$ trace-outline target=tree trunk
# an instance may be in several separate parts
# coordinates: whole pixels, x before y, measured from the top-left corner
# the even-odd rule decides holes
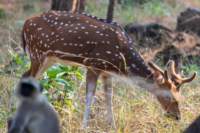
[[[72,7],[72,13],[74,13],[79,11],[79,0],[73,0]]]
[[[79,13],[84,12],[85,8],[85,0],[80,0],[79,9]]]
[[[118,5],[119,4],[122,4],[122,1],[121,0],[117,0]]]
[[[71,11],[72,8],[72,4],[73,0],[52,0],[51,7],[52,10],[69,11]]]
[[[78,12],[83,12],[85,7],[85,0],[52,0],[51,9],[53,10],[68,11],[72,11],[73,13]]]
[[[112,22],[113,18],[114,10],[115,0],[109,0],[109,4],[107,12],[107,22],[110,22],[108,23]]]

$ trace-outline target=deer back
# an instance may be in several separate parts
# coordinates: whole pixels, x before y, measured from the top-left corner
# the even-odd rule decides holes
[[[33,17],[27,20],[24,25],[23,34],[25,44],[24,45],[25,50],[29,53],[31,59],[37,60],[42,62],[44,58],[53,56],[63,60],[67,60],[86,66],[92,67],[103,70],[107,71],[111,71],[119,73],[126,73],[128,68],[131,67],[131,70],[137,73],[141,73],[146,77],[145,73],[150,73],[150,71],[138,53],[131,47],[129,38],[123,31],[121,27],[115,24],[108,23],[104,22],[104,20],[82,14],[73,14],[68,12],[50,11],[39,16]]]

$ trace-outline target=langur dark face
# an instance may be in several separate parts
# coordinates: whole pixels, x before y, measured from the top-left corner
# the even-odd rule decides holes
[[[28,98],[33,97],[35,97],[33,96],[40,93],[44,90],[43,89],[39,82],[34,79],[35,78],[29,77],[28,77],[21,79],[21,80],[18,86],[17,92],[20,97]]]

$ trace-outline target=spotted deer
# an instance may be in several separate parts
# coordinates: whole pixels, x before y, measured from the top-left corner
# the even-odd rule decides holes
[[[137,83],[141,87],[145,88],[153,94],[154,94],[166,112],[178,120],[180,117],[180,113],[178,105],[178,102],[181,95],[178,87],[184,83],[192,81],[196,74],[188,78],[183,78],[179,75],[171,77],[172,73],[169,68],[164,71],[158,67],[158,66],[151,62],[147,65],[143,59],[132,46],[132,42],[128,36],[118,24],[114,23],[108,23],[104,20],[82,13],[82,14],[59,11],[49,11],[43,14],[27,19],[22,30],[23,48],[30,57],[31,63],[31,68],[22,76],[31,76],[38,78],[45,69],[57,62],[72,65],[84,66],[88,69],[86,76],[86,106],[83,118],[83,127],[87,127],[89,118],[92,99],[95,94],[96,87],[98,78],[101,74],[103,81],[107,107],[107,118],[108,122],[111,126],[115,126],[114,122],[112,104],[112,75],[119,75],[135,81],[140,78]],[[173,64],[170,68],[174,68]],[[180,83],[176,81],[182,81]]]

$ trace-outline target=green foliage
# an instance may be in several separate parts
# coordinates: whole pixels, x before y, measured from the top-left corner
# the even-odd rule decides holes
[[[72,102],[72,98],[75,91],[77,88],[78,81],[79,82],[83,80],[83,72],[77,67],[66,66],[58,64],[57,64],[47,69],[47,70],[43,75],[43,80],[42,78],[41,83],[45,89],[44,92],[44,93],[53,104],[60,105],[64,106],[65,105],[69,107],[70,108],[74,108]],[[11,51],[10,50],[10,54],[12,59],[10,65],[10,69],[9,67],[5,68],[8,69],[7,71],[15,72],[16,75],[20,77],[21,77],[22,73],[24,73],[24,70],[28,70],[30,66],[30,64],[27,57],[23,55],[18,54]]]
[[[191,72],[197,72],[197,73],[200,77],[200,65],[199,56],[190,56],[186,58],[183,58],[183,63],[184,61],[183,68],[183,72],[186,74],[191,74]]]
[[[108,1],[99,1],[93,2],[95,1],[91,2],[93,1],[89,2],[87,2],[85,9],[86,12],[90,12],[89,13],[102,18],[106,18],[105,17],[107,13],[107,9]]]
[[[5,68],[4,72],[7,73],[15,73],[16,75],[16,76],[20,77],[21,75],[24,71],[25,70],[27,70],[30,66],[29,60],[28,60],[27,56],[24,56],[24,54],[19,54],[11,50],[9,52],[11,57],[11,61],[10,62]]]
[[[23,26],[25,21],[23,20],[19,20],[15,21],[15,24],[17,28],[22,29]]]
[[[26,3],[23,7],[24,11],[30,11],[34,9],[34,5],[33,4],[29,2],[30,3]]]
[[[192,65],[183,66],[183,71],[187,74],[191,74],[191,72],[197,72],[199,76],[200,72],[200,67],[196,64],[190,64]]]
[[[150,0],[121,0],[121,3],[125,6],[130,5],[134,5],[143,4],[149,1],[152,1]]]
[[[8,115],[9,115],[8,112],[9,111],[4,110],[0,110],[0,127],[1,129],[4,125],[5,127],[5,122]]]
[[[44,73],[44,77],[41,81],[41,84],[44,86],[45,90],[44,94],[46,94],[49,99],[54,105],[54,106],[59,107],[67,106],[67,108],[72,110],[76,110],[76,108],[74,106],[76,103],[72,101],[73,95],[74,93],[77,89],[77,83],[78,81],[82,81],[83,77],[82,71],[77,67],[65,66],[58,64],[51,67]]]
[[[6,17],[6,14],[4,9],[0,8],[0,19],[2,19]]]
[[[143,9],[145,13],[147,13],[149,15],[159,16],[170,15],[170,9],[169,5],[165,3],[161,0],[153,0],[150,2],[148,2],[143,5],[142,6]]]
[[[69,93],[73,91],[75,86],[75,82],[77,78],[77,80],[82,80],[82,72],[77,67],[73,67],[60,65],[55,65],[51,67],[44,73],[44,78],[41,82],[46,89],[48,90],[52,88],[56,89],[58,93]]]

